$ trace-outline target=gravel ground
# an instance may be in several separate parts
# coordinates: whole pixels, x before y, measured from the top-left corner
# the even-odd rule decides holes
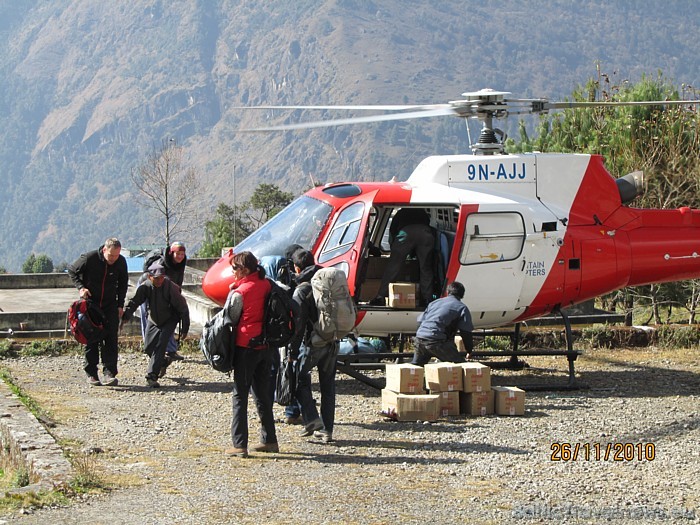
[[[252,454],[249,459],[226,458],[222,451],[230,444],[231,383],[222,375],[207,368],[198,354],[172,366],[159,391],[144,386],[145,356],[131,352],[120,357],[120,387],[88,387],[83,378],[80,357],[24,358],[4,362],[23,389],[47,409],[58,424],[51,431],[65,448],[102,450],[95,457],[95,469],[113,489],[67,507],[32,510],[1,517],[8,522],[27,524],[127,523],[131,524],[276,523],[518,523],[697,523],[700,518],[700,361],[696,351],[637,350],[589,351],[577,361],[578,378],[590,388],[571,392],[527,392],[525,417],[456,417],[432,423],[395,423],[380,417],[380,392],[339,374],[335,442],[327,445],[299,435],[300,427],[278,424],[280,454]],[[529,380],[554,384],[565,380],[565,358],[528,358],[532,368],[522,371],[493,370],[494,384],[525,386]],[[552,461],[553,452],[563,443],[579,444],[577,460]],[[613,461],[616,444],[632,444],[620,449],[635,458]],[[282,418],[283,408],[276,406],[276,416]]]

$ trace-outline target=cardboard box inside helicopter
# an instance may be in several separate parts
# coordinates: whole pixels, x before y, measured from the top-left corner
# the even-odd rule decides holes
[[[380,257],[368,257],[365,275],[365,279],[361,285],[359,302],[366,302],[376,297],[381,283],[382,277],[386,270],[389,259],[388,255]],[[404,263],[401,270],[395,280],[398,282],[418,283],[420,275],[418,261],[414,259],[407,259]]]

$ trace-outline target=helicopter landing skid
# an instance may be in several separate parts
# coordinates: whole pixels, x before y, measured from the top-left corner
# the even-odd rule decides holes
[[[575,374],[575,362],[581,352],[573,349],[573,340],[570,320],[563,311],[559,310],[557,312],[562,317],[565,327],[566,349],[541,349],[519,350],[518,346],[520,338],[520,323],[515,324],[513,331],[505,332],[492,332],[487,335],[510,335],[513,345],[510,350],[500,351],[475,351],[471,353],[471,359],[503,357],[509,357],[508,361],[482,361],[491,368],[499,369],[522,370],[531,366],[519,358],[530,356],[566,356],[568,361],[568,380],[566,384],[528,384],[521,387],[527,391],[567,391],[585,389],[589,387],[577,382]],[[413,353],[403,351],[404,343],[404,335],[399,341],[399,352],[394,352],[370,354],[351,354],[339,356],[336,365],[337,370],[374,388],[379,389],[384,388],[385,380],[373,378],[366,375],[362,370],[377,370],[385,368],[384,360],[392,360],[397,363],[412,359]],[[361,362],[369,358],[374,362]],[[473,334],[478,337],[480,333]]]

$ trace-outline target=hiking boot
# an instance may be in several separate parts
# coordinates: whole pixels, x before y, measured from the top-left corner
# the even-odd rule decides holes
[[[224,452],[226,455],[231,456],[243,458],[247,458],[248,456],[248,450],[245,448],[237,448],[233,447],[231,448],[227,448]]]
[[[160,386],[159,382],[157,380],[150,377],[146,377],[146,381],[148,386],[152,388],[159,388]]]
[[[304,437],[312,436],[316,430],[317,431],[323,429],[323,424],[320,418],[317,419],[306,425],[304,429],[301,433],[301,436]]]
[[[313,437],[320,440],[325,443],[329,443],[333,441],[332,433],[324,429],[322,429],[314,432]]]
[[[298,416],[294,416],[286,417],[285,421],[285,424],[294,425],[302,425],[303,423],[303,419],[300,415]]]
[[[162,363],[161,368],[158,374],[158,378],[162,378],[166,375],[167,369],[172,363],[173,361],[172,354],[167,354],[164,358]]]
[[[167,354],[167,355],[171,360],[172,361],[180,361],[185,360],[185,357],[180,354],[176,352],[172,352]]]
[[[92,386],[101,386],[102,384],[99,379],[97,375],[93,375],[87,375],[87,383]]]
[[[103,375],[103,377],[102,384],[106,386],[117,386],[118,384],[118,380],[115,376],[111,371],[105,371]]]
[[[279,448],[278,443],[262,443],[252,446],[251,450],[256,452],[275,453],[279,453]]]

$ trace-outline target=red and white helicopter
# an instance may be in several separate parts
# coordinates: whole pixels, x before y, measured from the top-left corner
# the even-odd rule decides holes
[[[442,293],[449,282],[457,280],[466,286],[465,302],[471,311],[476,329],[509,325],[547,314],[624,287],[700,277],[700,211],[686,208],[672,210],[638,209],[626,206],[642,189],[642,173],[636,172],[616,180],[606,171],[601,156],[585,154],[505,154],[492,120],[515,114],[535,114],[557,109],[606,105],[695,104],[699,101],[629,102],[549,102],[545,99],[513,99],[505,92],[482,90],[446,104],[423,106],[269,106],[265,108],[368,109],[392,110],[396,113],[264,128],[252,131],[301,129],[360,122],[449,115],[479,119],[484,127],[471,155],[431,156],[422,161],[405,182],[341,182],[313,188],[297,199],[232,250],[250,250],[258,257],[283,254],[285,247],[295,242],[313,251],[319,265],[340,267],[345,273],[359,312],[355,329],[360,335],[414,334],[421,308],[401,309],[367,304],[376,294],[390,252],[386,234],[393,216],[399,208],[418,207],[428,212],[441,244],[436,253]],[[228,254],[212,266],[203,280],[203,292],[218,304],[224,304],[233,277]],[[401,282],[419,282],[417,261],[406,260]],[[370,245],[381,247],[382,257],[370,256]]]

